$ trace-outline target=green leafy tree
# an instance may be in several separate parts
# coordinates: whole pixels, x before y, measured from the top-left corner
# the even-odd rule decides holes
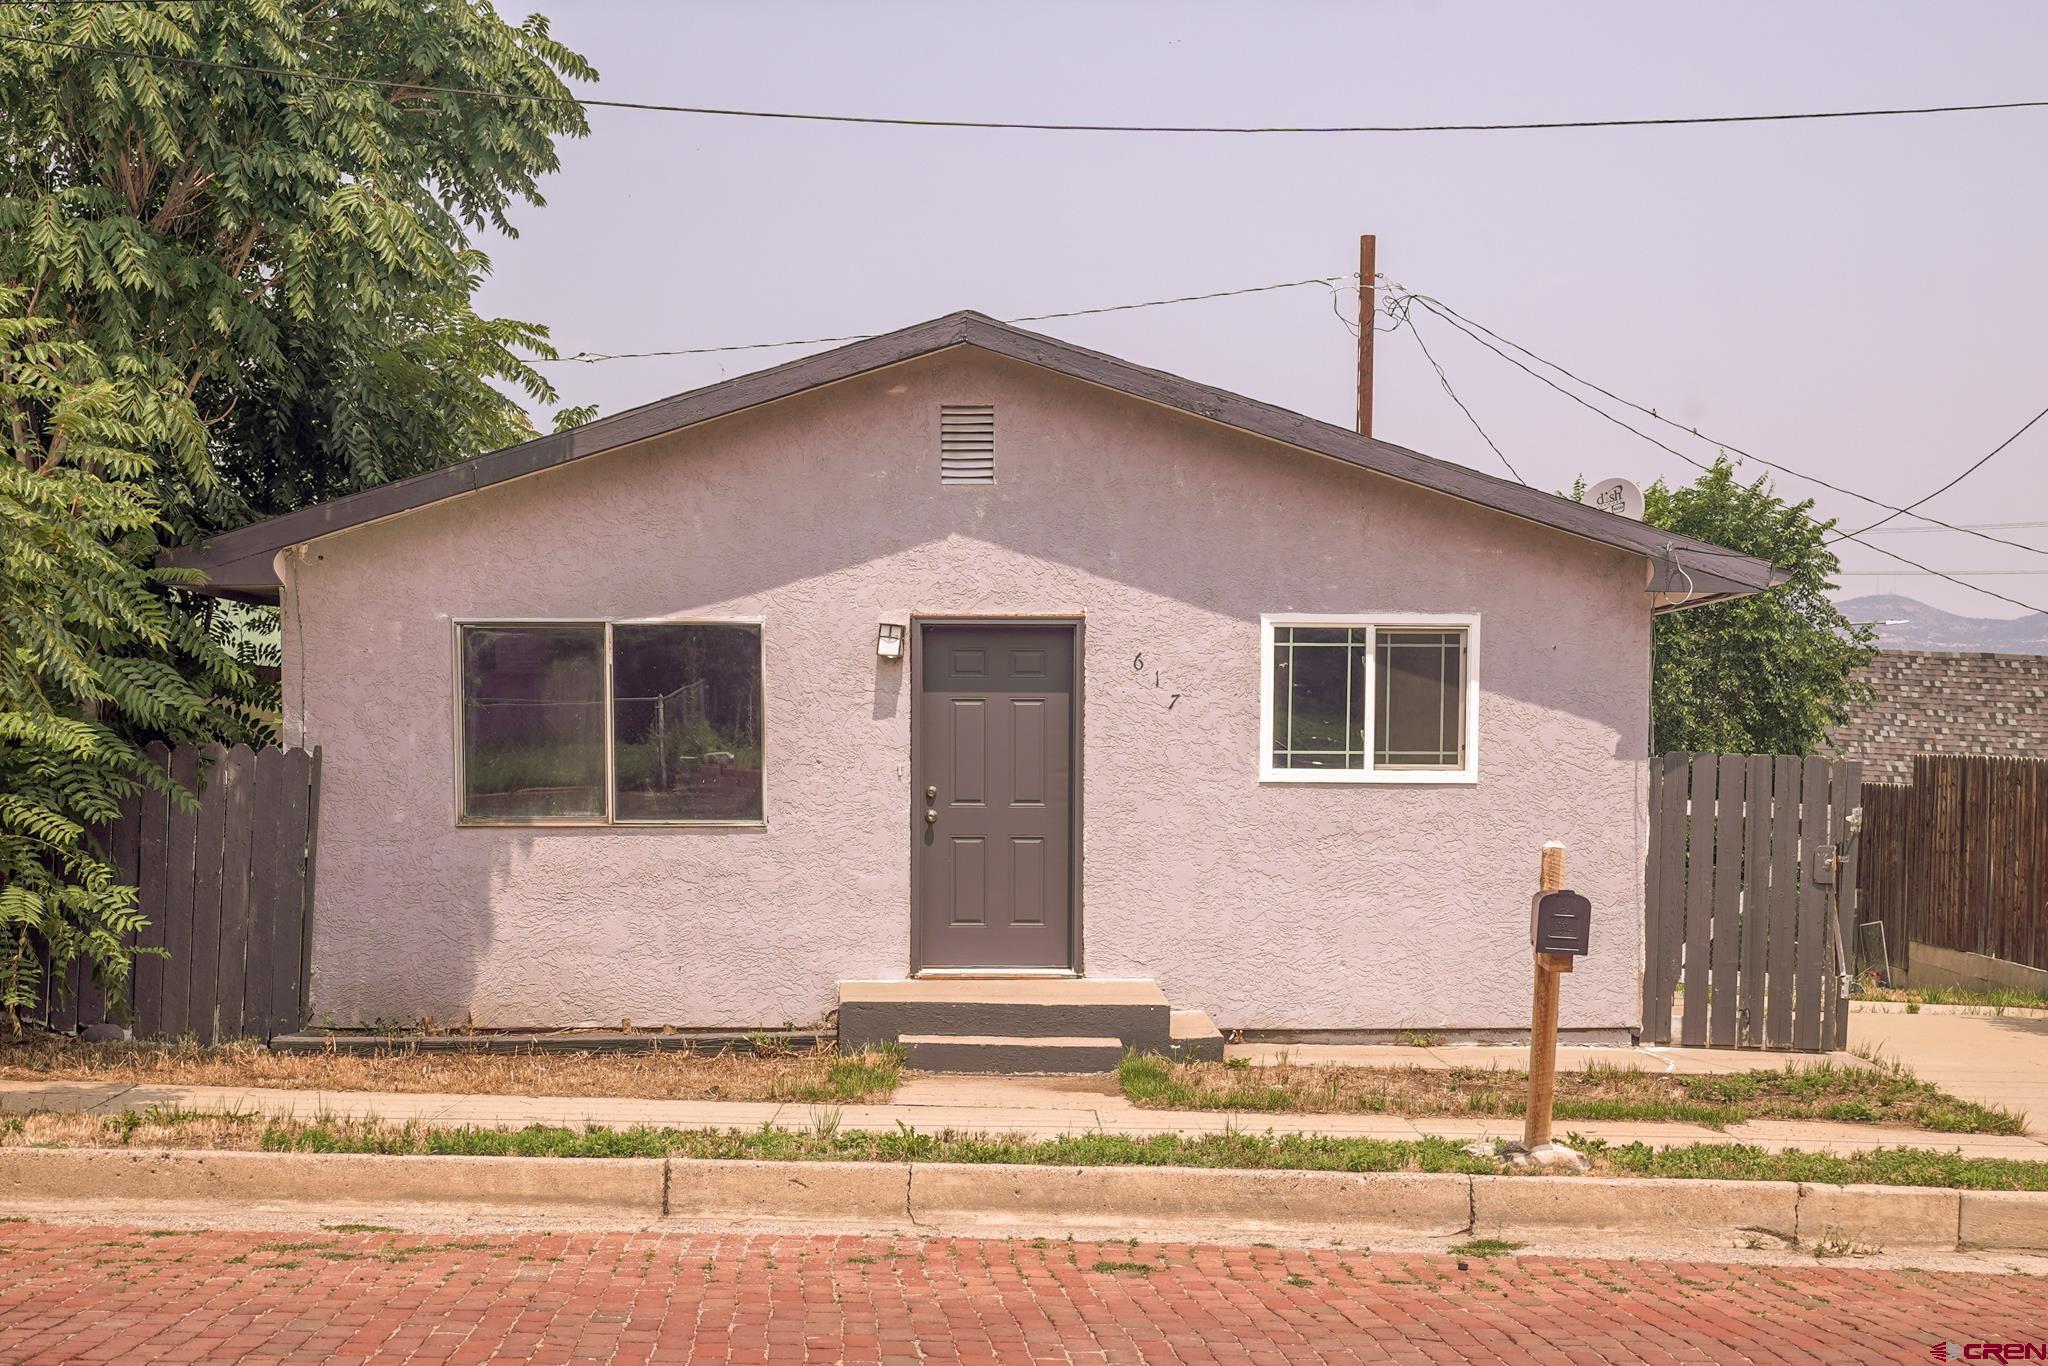
[[[1767,560],[1791,575],[1785,584],[1765,593],[1662,615],[1653,623],[1653,745],[1657,752],[1686,751],[1810,754],[1822,747],[1829,729],[1845,720],[1859,689],[1851,675],[1872,656],[1873,632],[1844,618],[1828,596],[1840,563],[1824,539],[1835,523],[1813,519],[1811,500],[1792,504],[1774,494],[1766,478],[1744,485],[1725,457],[1693,483],[1675,488],[1660,480],[1645,491],[1645,522]]]
[[[11,1018],[36,992],[31,940],[42,937],[59,964],[83,954],[109,987],[123,983],[135,908],[84,832],[151,775],[140,742],[246,739],[262,696],[225,642],[234,627],[152,565],[161,547],[518,440],[533,430],[506,390],[549,402],[555,394],[518,353],[550,354],[542,328],[476,314],[470,299],[489,266],[470,234],[512,230],[507,214],[557,165],[555,140],[587,131],[562,79],[596,74],[536,17],[512,26],[479,0],[170,0],[155,4],[59,3],[0,5],[0,414],[7,460],[0,498],[0,952],[0,1007]]]
[[[114,998],[126,984],[130,959],[125,943],[141,923],[133,888],[121,885],[90,839],[90,826],[115,818],[122,800],[149,785],[171,791],[168,779],[142,752],[149,737],[181,742],[259,738],[260,723],[242,703],[254,693],[254,679],[174,593],[183,573],[150,567],[159,523],[150,486],[157,471],[142,439],[146,422],[175,399],[117,374],[107,361],[46,318],[23,314],[23,290],[0,286],[0,410],[11,419],[0,426],[0,1010],[11,1024],[40,997],[39,943],[59,970],[83,955]]]
[[[212,463],[225,487],[222,503],[199,518],[203,529],[235,525],[423,472],[535,436],[527,416],[492,380],[514,384],[536,400],[553,400],[553,391],[512,348],[549,354],[545,330],[514,320],[478,317],[468,308],[466,287],[458,296],[416,300],[347,334],[291,317],[279,319],[275,362],[199,389],[200,407],[224,414],[209,429]]]

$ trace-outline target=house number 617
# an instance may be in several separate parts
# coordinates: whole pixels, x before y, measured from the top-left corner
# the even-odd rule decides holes
[[[1140,674],[1146,670],[1145,656],[1142,651],[1133,656],[1133,671]],[[1170,695],[1168,710],[1172,710],[1183,694],[1177,692]],[[1159,672],[1155,670],[1154,684],[1155,688],[1162,687]]]

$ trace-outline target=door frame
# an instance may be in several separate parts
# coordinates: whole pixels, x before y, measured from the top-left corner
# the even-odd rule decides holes
[[[919,851],[924,828],[923,805],[917,785],[919,732],[918,715],[921,708],[925,627],[1005,625],[1066,628],[1073,640],[1070,742],[1070,857],[1068,949],[1069,966],[1065,969],[931,969],[932,976],[1005,977],[1084,976],[1082,923],[1083,805],[1085,615],[1079,612],[1046,614],[960,613],[912,613],[910,618],[908,727],[909,753],[906,824],[908,828],[910,949],[909,973],[913,978],[927,973],[922,964],[922,924],[918,909],[921,877]]]

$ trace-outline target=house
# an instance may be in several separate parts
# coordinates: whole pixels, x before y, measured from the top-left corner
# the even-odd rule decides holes
[[[1568,842],[1571,881],[1593,904],[1593,948],[1563,993],[1566,1036],[1624,1042],[1639,1025],[1651,616],[1766,589],[1782,578],[1764,563],[1207,386],[963,312],[700,389],[428,474],[245,527],[180,554],[224,595],[282,605],[285,738],[324,750],[310,1014],[333,1024],[425,1018],[491,1027],[592,1024],[752,1027],[839,1017],[843,1034],[1061,1035],[1113,1044],[1165,1040],[1168,1002],[1229,1029],[1340,1039],[1422,1029],[1508,1035],[1528,1027],[1529,902],[1544,841]]]
[[[1911,782],[1913,756],[1921,754],[2048,758],[2048,655],[1950,652],[1914,649],[1881,649],[1851,680],[1862,685],[1867,695],[1851,705],[1849,719],[1829,732],[1829,749],[1839,757],[1863,761],[1865,781]]]

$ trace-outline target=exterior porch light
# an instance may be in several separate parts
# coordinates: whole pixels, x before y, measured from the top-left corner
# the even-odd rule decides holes
[[[897,660],[903,657],[906,632],[906,627],[902,624],[884,621],[879,624],[876,646],[877,655],[881,658],[889,660]]]

